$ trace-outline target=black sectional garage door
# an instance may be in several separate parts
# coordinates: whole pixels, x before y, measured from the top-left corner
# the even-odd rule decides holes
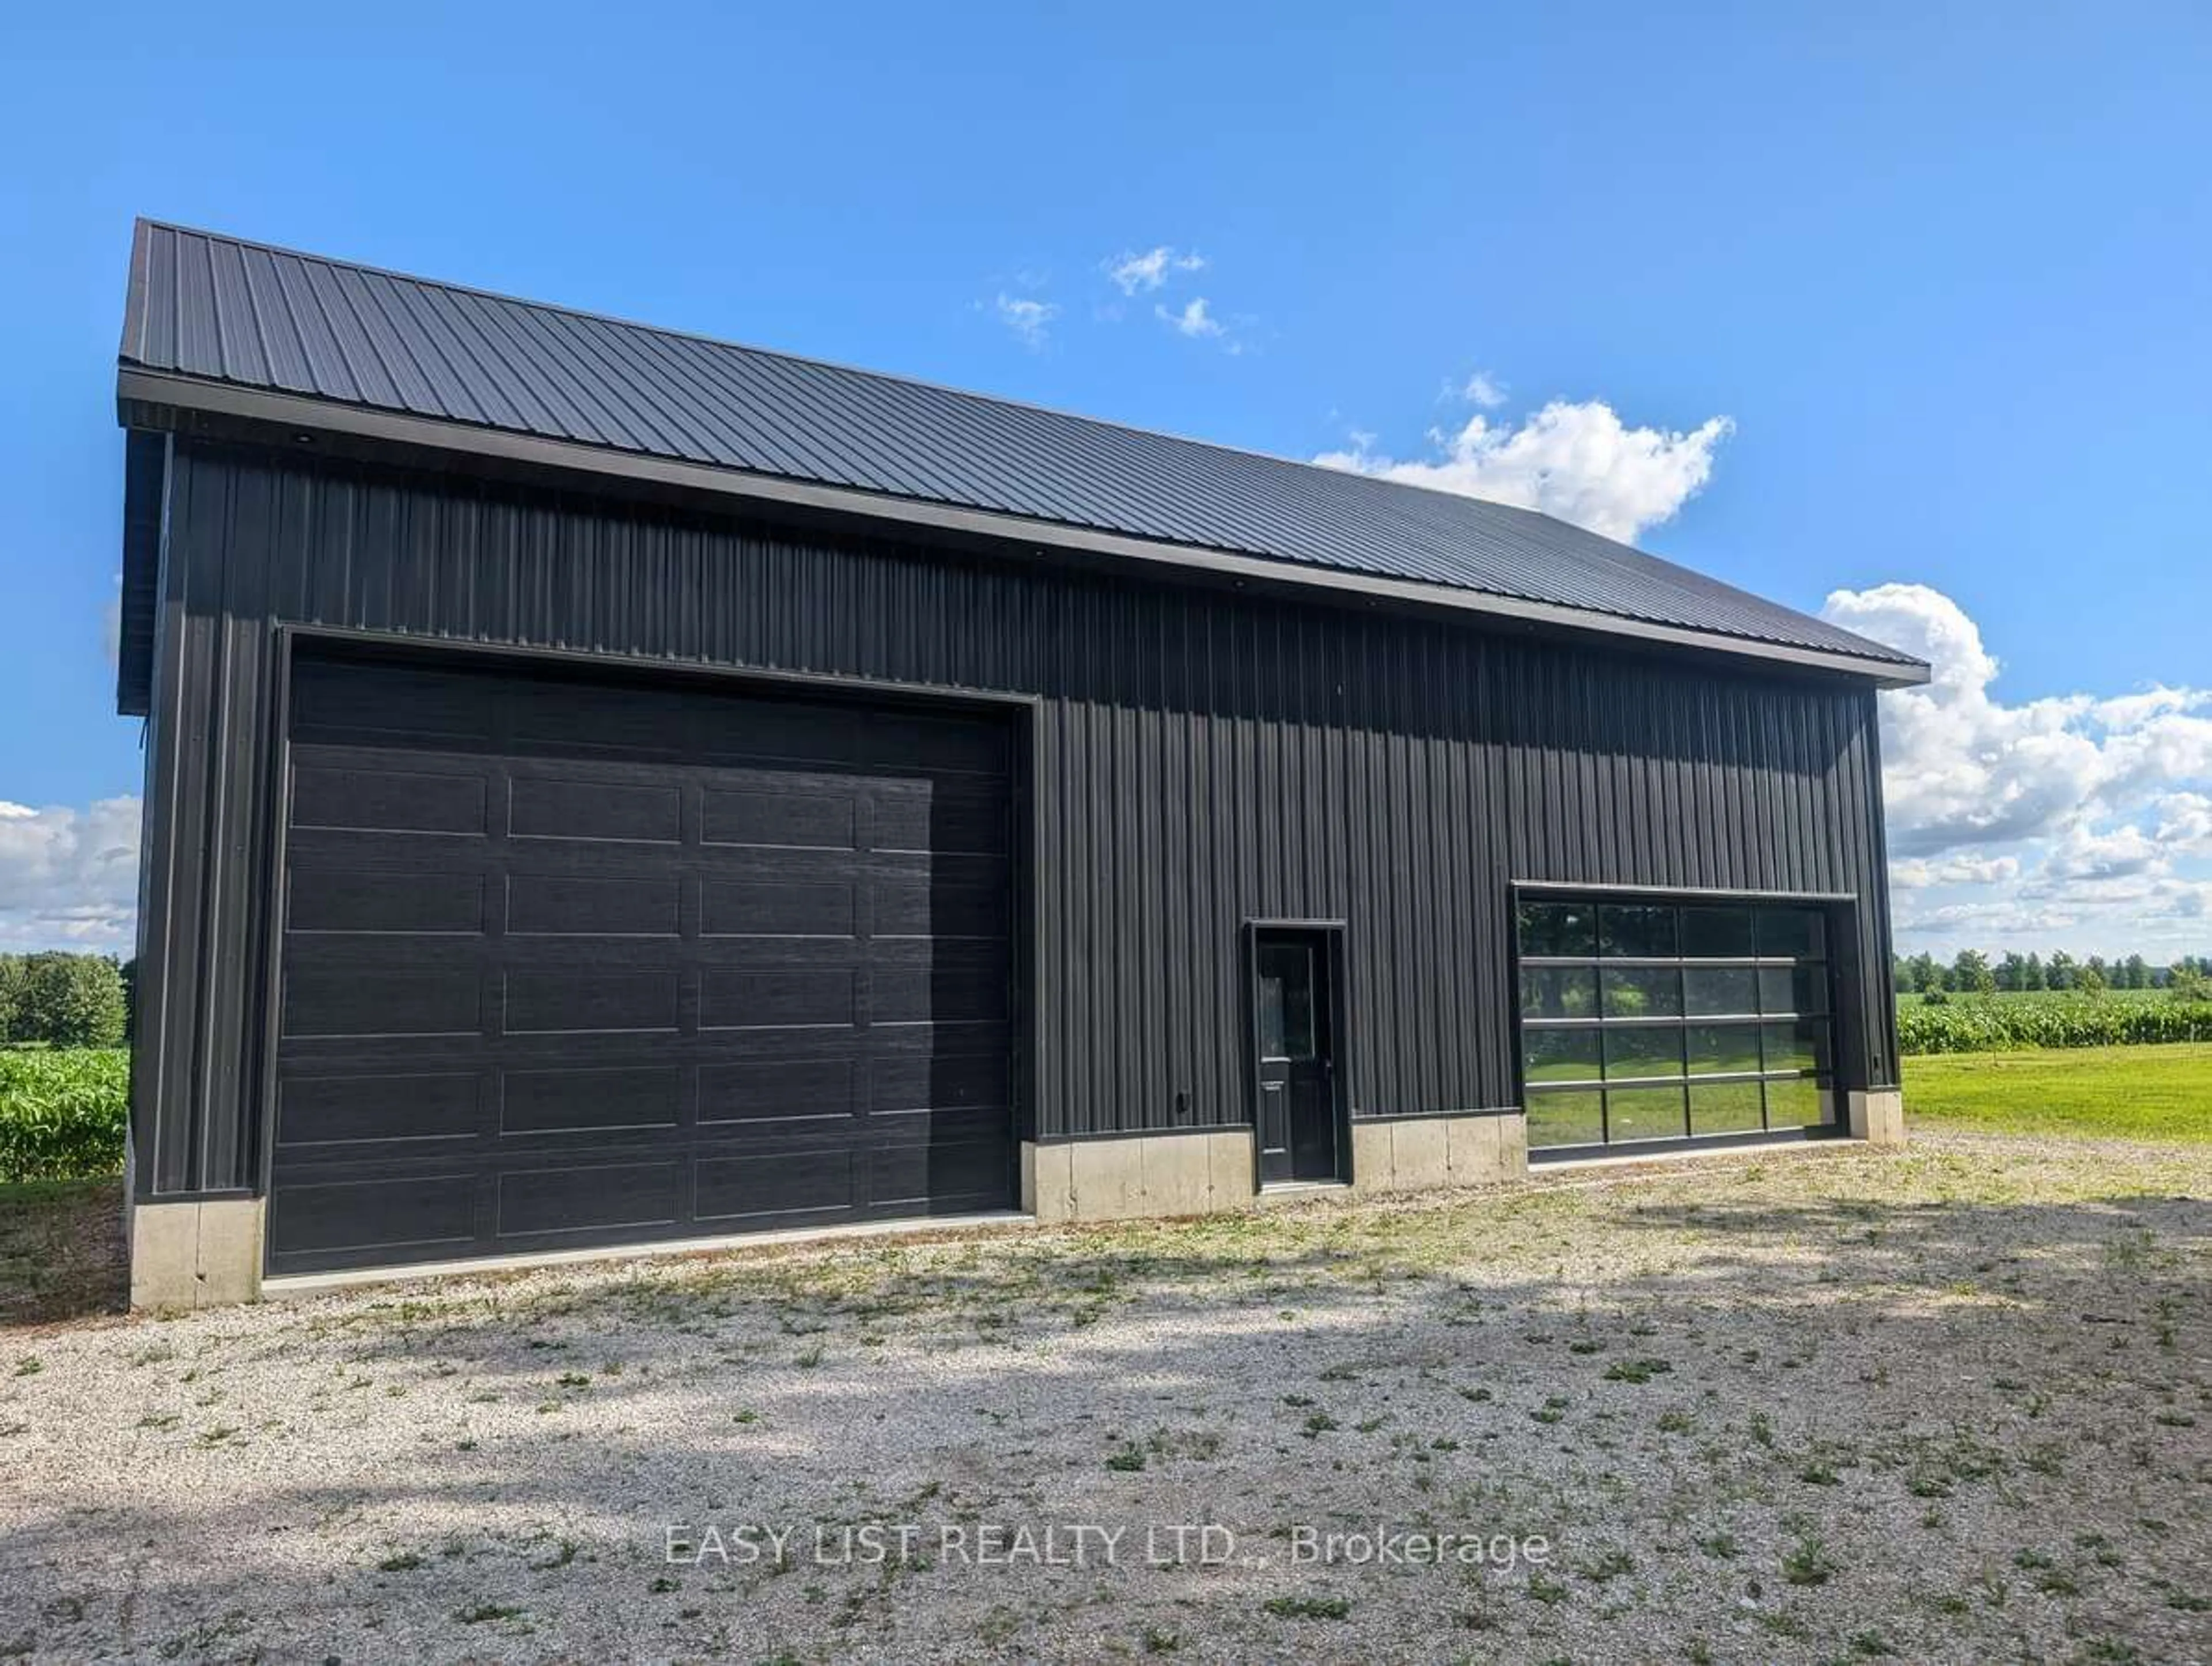
[[[269,1264],[275,1274],[1008,1207],[1012,1195],[1009,726],[993,719],[677,687],[302,657],[295,670]]]

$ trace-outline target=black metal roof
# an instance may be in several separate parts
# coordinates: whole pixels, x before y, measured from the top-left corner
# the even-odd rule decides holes
[[[1125,540],[1274,563],[1286,580],[1359,577],[1522,605],[1531,615],[1602,631],[1640,625],[1719,648],[1760,644],[1894,683],[1925,680],[1923,663],[1893,649],[1542,514],[1523,509],[319,258],[198,230],[138,222],[120,358],[127,395],[143,404],[196,409],[205,389],[246,390],[445,424],[435,442],[467,451],[505,435],[872,496],[878,508],[926,504]]]

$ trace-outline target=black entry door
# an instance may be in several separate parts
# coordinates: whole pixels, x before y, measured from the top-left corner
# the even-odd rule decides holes
[[[280,1273],[1006,1207],[1012,1202],[1009,730],[967,714],[655,684],[304,656],[295,667],[269,1263]]]
[[[1317,931],[1261,929],[1255,935],[1255,992],[1258,1137],[1261,1183],[1332,1180],[1340,1177],[1328,937]]]

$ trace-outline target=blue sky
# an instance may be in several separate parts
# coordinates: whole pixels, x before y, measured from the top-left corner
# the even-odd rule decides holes
[[[118,942],[129,924],[122,838],[140,779],[137,724],[114,717],[105,623],[117,570],[122,459],[112,384],[131,216],[137,213],[1230,441],[1541,502],[1752,589],[1946,653],[1952,677],[1918,707],[1894,702],[1892,793],[1907,945],[2212,950],[2212,403],[2210,21],[2200,6],[1516,7],[1119,7],[1060,19],[1036,8],[582,7],[48,8],[1,25],[0,194],[13,258],[0,264],[10,371],[0,390],[0,941]]]

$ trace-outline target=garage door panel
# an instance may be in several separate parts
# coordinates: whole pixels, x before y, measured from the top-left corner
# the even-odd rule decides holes
[[[872,848],[882,850],[929,851],[941,855],[969,853],[1003,856],[1007,851],[1010,834],[1003,792],[996,790],[901,785],[877,794]]]
[[[709,879],[702,881],[701,933],[707,936],[744,936],[752,935],[852,937],[857,926],[856,884],[848,879],[808,882],[776,879]]]
[[[1002,884],[981,880],[934,877],[927,879],[890,879],[877,880],[873,887],[873,930],[879,936],[1005,938],[1010,927],[1008,901]]]
[[[706,845],[817,850],[850,850],[857,848],[860,798],[853,789],[826,785],[781,791],[766,781],[758,787],[708,787],[702,793],[702,840]]]
[[[416,970],[362,971],[339,967],[325,970],[303,965],[294,968],[284,982],[281,1031],[285,1037],[349,1037],[473,1035],[480,1031],[483,1020],[480,979],[475,970],[422,967]]]
[[[501,1136],[674,1128],[681,1119],[685,1071],[675,1066],[505,1071],[502,1074],[499,1127]]]
[[[702,1128],[719,1124],[786,1124],[851,1118],[859,1110],[856,1064],[854,1058],[791,1056],[782,1049],[777,1056],[700,1066],[696,1116]]]
[[[859,974],[851,969],[802,969],[781,967],[760,969],[714,968],[701,974],[698,1023],[701,1031],[731,1029],[852,1027],[860,1018]]]
[[[302,661],[307,724],[294,730],[270,1265],[277,1272],[1008,1205],[1012,1190],[1009,737],[995,721],[915,716],[865,706],[462,672],[410,672],[389,700],[390,668]]]
[[[485,930],[485,877],[483,873],[326,867],[301,863],[295,867],[288,893],[288,928],[295,932],[460,934],[474,937]]]
[[[876,1209],[926,1211],[980,1206],[984,1199],[1004,1194],[1004,1142],[987,1137],[963,1140],[948,1138],[872,1146],[867,1149],[870,1205]]]
[[[508,782],[508,836],[517,839],[641,842],[675,846],[682,839],[682,795],[677,786],[583,777],[518,776]]]
[[[487,830],[488,785],[480,775],[455,775],[362,765],[356,768],[304,766],[295,771],[292,797],[292,824],[298,829],[325,829],[416,834],[481,835]]]
[[[708,1157],[699,1162],[696,1185],[696,1216],[709,1231],[738,1231],[745,1223],[767,1227],[805,1219],[828,1220],[848,1217],[866,1203],[858,1187],[859,1154],[848,1146],[824,1150]]]
[[[508,874],[505,890],[505,931],[514,935],[610,935],[676,937],[679,932],[683,885],[676,875],[631,878],[517,873]]]
[[[879,1057],[873,1061],[870,1073],[869,1110],[875,1115],[927,1109],[1005,1110],[1011,1105],[1011,1065],[1003,1048],[963,1055],[934,1050],[904,1057]]]
[[[300,1073],[280,1079],[277,1099],[276,1141],[280,1153],[308,1153],[321,1147],[390,1147],[392,1153],[477,1138],[480,1131],[480,1074],[473,1070],[441,1073],[323,1076]]]
[[[279,1188],[272,1194],[268,1225],[270,1254],[279,1267],[292,1260],[327,1266],[428,1259],[465,1252],[477,1240],[475,1200],[477,1184],[474,1174],[447,1171],[391,1178],[342,1178],[295,1183]]]
[[[1003,982],[981,981],[964,963],[941,955],[934,966],[910,968],[879,967],[873,973],[871,1017],[872,1024],[967,1025],[979,1023],[1003,1023],[1010,1015],[1010,990]]]
[[[678,1029],[681,979],[675,970],[628,970],[585,967],[550,967],[507,972],[504,981],[504,1028],[515,1035],[602,1031],[673,1032]]]
[[[498,1176],[495,1232],[501,1239],[559,1233],[605,1232],[617,1229],[641,1231],[674,1226],[679,1219],[678,1193],[683,1165],[673,1160],[622,1164],[592,1163],[568,1167],[510,1170]]]

